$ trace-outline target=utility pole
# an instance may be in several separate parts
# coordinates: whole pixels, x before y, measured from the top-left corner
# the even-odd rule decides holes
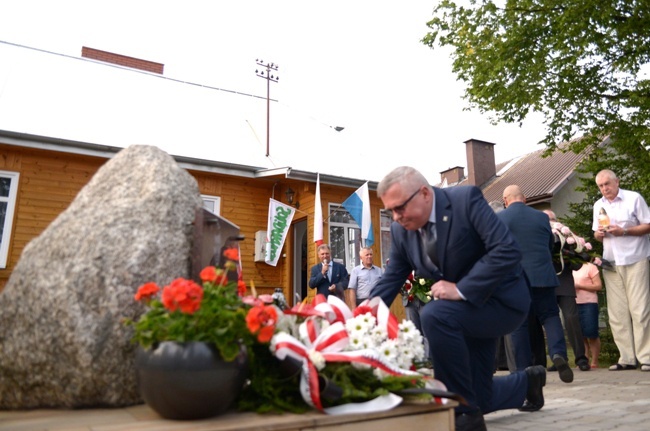
[[[264,64],[264,61],[260,59],[256,59],[256,64],[266,69],[267,70],[262,70],[256,69],[255,72],[257,76],[267,80],[267,98],[266,96],[267,104],[267,137],[266,156],[268,157],[270,153],[270,82],[278,82],[279,76],[271,74],[273,71],[277,72],[279,65],[272,63],[268,63]]]

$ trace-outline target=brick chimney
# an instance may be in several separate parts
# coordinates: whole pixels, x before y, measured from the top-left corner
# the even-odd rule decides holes
[[[496,174],[496,169],[494,151],[494,143],[473,139],[465,141],[466,147],[466,154],[468,169],[468,184],[480,187]]]
[[[444,171],[440,172],[441,176],[441,183],[449,185],[456,184],[461,181],[465,178],[464,171],[464,167],[457,166],[448,169]]]
[[[163,75],[164,64],[122,55],[108,52],[86,47],[82,47],[82,57],[87,58],[136,69]]]

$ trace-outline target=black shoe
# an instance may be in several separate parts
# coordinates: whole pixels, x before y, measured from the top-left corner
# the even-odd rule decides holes
[[[547,371],[552,372],[557,372],[557,369],[555,365],[552,365],[547,368]]]
[[[576,363],[578,367],[581,371],[589,371],[591,368],[587,359],[584,358],[579,360]]]
[[[528,386],[525,404],[518,410],[526,412],[531,412],[540,410],[544,405],[543,387],[545,386],[546,380],[546,371],[544,367],[539,365],[527,367],[525,371],[528,378]]]
[[[484,420],[483,415],[479,410],[474,412],[468,412],[464,413],[456,414],[455,419],[455,431],[487,431],[486,425]]]
[[[552,358],[553,363],[556,367],[559,373],[559,376],[562,381],[566,383],[570,383],[574,380],[573,372],[569,366],[565,358],[564,358],[558,354],[554,354]]]

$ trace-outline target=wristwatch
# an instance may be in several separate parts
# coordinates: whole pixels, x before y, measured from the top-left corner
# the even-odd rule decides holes
[[[622,236],[626,236],[628,235],[628,231],[626,227],[625,229],[624,227]]]

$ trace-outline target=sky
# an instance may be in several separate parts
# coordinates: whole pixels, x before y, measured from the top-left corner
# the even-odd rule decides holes
[[[0,0],[0,40],[72,56],[80,56],[82,45],[165,64],[164,75],[172,78],[266,97],[267,81],[256,76],[256,60],[278,64],[279,82],[271,84],[270,96],[285,108],[344,137],[324,147],[292,152],[291,164],[300,167],[305,159],[312,159],[320,153],[340,155],[321,170],[326,173],[378,181],[395,166],[410,165],[420,169],[433,184],[440,180],[440,172],[455,166],[467,167],[464,140],[477,139],[495,143],[495,161],[500,162],[543,148],[537,144],[546,134],[540,117],[527,119],[522,126],[509,124],[491,125],[488,116],[475,111],[466,112],[467,102],[462,99],[463,86],[452,74],[449,50],[425,47],[420,41],[427,32],[426,22],[431,18],[435,0],[374,0],[286,1],[240,0],[236,1],[100,0]],[[271,155],[277,150],[271,137]],[[256,130],[257,135],[265,136],[266,130]],[[336,133],[333,127],[345,127]]]

